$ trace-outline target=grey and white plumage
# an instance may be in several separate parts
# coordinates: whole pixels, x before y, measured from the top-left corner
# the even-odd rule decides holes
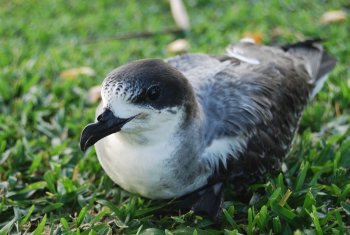
[[[197,211],[207,213],[214,217],[217,215],[222,202],[222,185],[226,182],[253,182],[266,174],[280,169],[281,163],[289,150],[303,110],[325,76],[335,65],[335,60],[323,51],[317,40],[311,40],[282,47],[271,47],[245,43],[230,45],[225,56],[212,56],[205,54],[189,54],[178,56],[165,60],[151,59],[135,61],[113,70],[102,83],[102,103],[97,110],[97,122],[88,126],[82,133],[81,144],[83,150],[95,143],[98,158],[103,168],[113,181],[126,190],[153,199],[163,199],[184,197],[188,202],[181,204]]]

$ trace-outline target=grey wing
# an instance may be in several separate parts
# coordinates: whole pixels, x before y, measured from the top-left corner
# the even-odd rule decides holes
[[[195,91],[200,87],[204,85],[212,78],[218,73],[226,68],[230,63],[229,61],[221,61],[214,57],[206,54],[202,54],[198,53],[197,54],[193,53],[194,54],[186,54],[167,59],[165,61],[183,73],[190,82]]]
[[[173,57],[165,60],[168,63],[183,73],[186,73],[194,69],[198,71],[198,70],[211,71],[217,71],[217,67],[220,66],[220,61],[208,55],[199,53],[192,53],[190,54],[185,54]]]
[[[326,53],[322,48],[318,39],[313,39],[277,48],[245,44],[232,45],[229,49],[243,54],[253,58],[261,63],[252,67],[252,71],[257,73],[256,77],[252,79],[260,83],[256,88],[261,91],[256,94],[250,94],[258,100],[255,104],[266,110],[270,110],[271,116],[267,115],[260,122],[256,122],[255,133],[248,139],[245,151],[240,152],[238,159],[231,160],[231,178],[242,185],[243,179],[249,183],[256,180],[265,173],[278,170],[281,166],[281,162],[290,149],[291,144],[298,126],[302,112],[310,98],[313,98],[322,86],[327,74],[336,66],[336,59]],[[240,172],[244,174],[239,175]]]
[[[228,56],[221,56],[215,57],[203,54],[188,54],[172,58],[166,61],[185,74],[190,81],[197,95],[197,99],[203,108],[206,120],[205,135],[205,145],[209,146],[204,152],[203,157],[210,164],[215,164],[219,170],[212,177],[212,181],[219,181],[223,178],[241,179],[236,182],[254,181],[267,172],[278,170],[281,166],[281,162],[289,150],[302,112],[308,101],[317,79],[310,70],[309,66],[319,63],[320,68],[327,68],[327,72],[336,64],[331,60],[331,66],[322,66],[324,56],[315,56],[315,52],[324,55],[322,49],[316,52],[313,41],[289,46],[293,49],[289,52],[280,48],[269,47],[243,43],[232,45],[228,48]],[[313,51],[312,56],[305,56],[305,51]],[[315,63],[315,59],[320,60]]]
[[[212,180],[216,181],[229,177],[240,183],[254,181],[266,173],[278,170],[281,166],[281,162],[288,152],[300,119],[301,114],[308,101],[313,85],[309,82],[311,78],[305,67],[297,68],[294,60],[286,54],[278,51],[275,56],[263,61],[261,57],[257,57],[261,61],[258,65],[243,62],[238,65],[229,66],[214,76],[210,98],[201,101],[207,109],[208,125],[216,127],[207,136],[208,144],[213,143],[217,140],[230,138],[234,141],[240,140],[238,149],[236,144],[228,146],[232,148],[225,161],[219,161],[219,170],[213,175]]]

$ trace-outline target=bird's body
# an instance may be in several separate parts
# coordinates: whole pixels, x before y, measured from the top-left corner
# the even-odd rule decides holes
[[[229,47],[227,56],[216,57],[204,54],[188,54],[168,59],[164,61],[155,59],[136,61],[112,71],[104,81],[102,91],[102,102],[97,111],[99,123],[106,123],[107,116],[114,116],[126,120],[113,132],[108,132],[108,135],[100,134],[95,145],[100,163],[112,180],[126,190],[153,199],[161,199],[176,198],[196,192],[196,198],[191,204],[192,208],[212,214],[217,213],[217,208],[221,205],[222,183],[242,179],[253,181],[265,174],[279,169],[284,158],[289,150],[303,110],[316,91],[316,86],[335,64],[335,60],[328,56],[317,46],[315,41],[308,41],[283,48],[260,46],[249,43],[240,43]],[[89,130],[81,135],[92,136]],[[89,143],[88,137],[81,142]]]

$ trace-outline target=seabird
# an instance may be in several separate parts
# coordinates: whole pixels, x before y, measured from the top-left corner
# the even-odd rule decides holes
[[[103,82],[101,91],[102,101],[96,112],[96,122],[86,126],[81,135],[80,146],[83,151],[95,144],[98,159],[106,173],[114,182],[127,191],[152,199],[163,199],[182,198],[184,207],[217,218],[220,213],[223,201],[223,185],[232,184],[238,187],[247,187],[247,183],[255,182],[268,173],[279,171],[282,163],[289,151],[304,108],[320,89],[328,74],[336,65],[336,60],[324,51],[319,40],[308,40],[289,45],[277,47],[257,45],[250,42],[242,42],[230,45],[227,49],[227,54],[222,56],[214,56],[206,54],[185,54],[164,60],[158,59],[148,59],[138,60],[119,67],[109,73]]]

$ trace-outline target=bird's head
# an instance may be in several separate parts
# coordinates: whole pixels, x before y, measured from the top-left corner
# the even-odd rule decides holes
[[[98,116],[96,122],[86,126],[81,135],[80,146],[83,151],[101,139],[116,132],[129,135],[141,135],[148,131],[160,129],[161,128],[166,131],[167,127],[171,129],[171,125],[179,125],[185,120],[190,118],[194,115],[196,107],[193,89],[183,74],[163,61],[158,59],[147,59],[135,61],[117,68],[108,74],[103,82],[101,91],[102,99],[102,111]]]

